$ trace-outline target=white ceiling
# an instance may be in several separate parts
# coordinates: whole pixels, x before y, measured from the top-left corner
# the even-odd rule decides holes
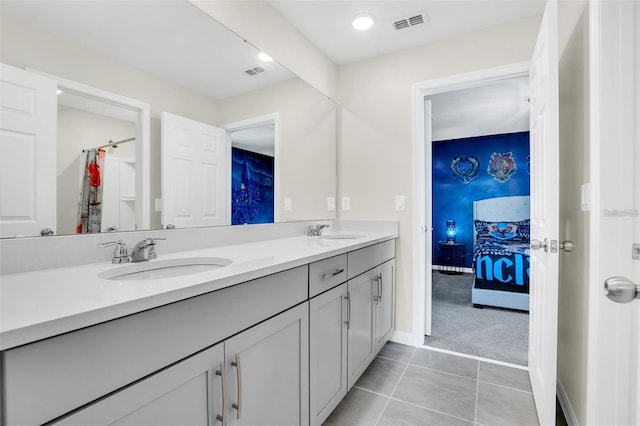
[[[374,1],[287,0],[266,0],[336,64],[344,64],[397,51],[507,22],[520,18],[543,13],[545,0],[454,0],[426,1],[422,0],[400,1],[394,0]],[[426,10],[429,22],[398,31],[394,29],[392,23],[401,18],[413,15]],[[372,29],[364,32],[353,29],[351,23],[356,15],[364,12],[374,15],[377,21]]]
[[[205,94],[218,100],[294,78],[293,74],[275,62],[264,63],[256,58],[257,50],[196,7],[184,0],[140,1],[79,1],[47,0],[43,1],[1,0],[0,5],[1,15],[30,25],[70,42],[95,51]],[[243,72],[257,66],[263,67],[265,72],[252,77]]]
[[[231,138],[232,146],[250,151],[256,152],[270,156],[275,157],[275,131],[273,119],[271,122],[233,131],[231,133]]]
[[[433,95],[428,97],[432,104],[432,140],[439,141],[478,136],[519,132],[529,130],[529,84],[527,76],[506,79],[475,87]]]

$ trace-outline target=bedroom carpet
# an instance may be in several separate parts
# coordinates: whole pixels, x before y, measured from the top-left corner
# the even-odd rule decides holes
[[[474,308],[471,303],[471,290],[473,283],[473,274],[449,275],[433,271],[433,302],[432,335],[425,338],[425,345],[500,361],[527,366],[528,342],[528,325],[529,315],[525,312],[486,307],[482,309]]]

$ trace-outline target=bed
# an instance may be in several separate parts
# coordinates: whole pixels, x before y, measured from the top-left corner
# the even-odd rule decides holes
[[[530,211],[529,196],[511,196],[478,200],[473,203],[474,248],[473,267],[475,277],[472,292],[472,304],[477,307],[492,306],[527,311],[529,310],[529,226]]]

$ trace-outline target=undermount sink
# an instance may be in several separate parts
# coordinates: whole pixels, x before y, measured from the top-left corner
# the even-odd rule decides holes
[[[154,260],[133,263],[122,266],[99,273],[98,277],[109,280],[127,281],[148,280],[183,276],[208,271],[224,267],[230,265],[233,261],[225,258],[209,257],[192,257],[190,258],[185,258]]]
[[[328,239],[354,239],[363,238],[364,236],[365,235],[351,234],[327,234],[325,235],[321,235],[321,238]]]

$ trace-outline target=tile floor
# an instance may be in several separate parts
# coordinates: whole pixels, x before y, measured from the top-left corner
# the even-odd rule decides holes
[[[458,426],[471,425],[494,426],[539,425],[526,370],[508,367],[436,351],[388,342],[348,394],[322,426],[412,426],[427,425]]]

